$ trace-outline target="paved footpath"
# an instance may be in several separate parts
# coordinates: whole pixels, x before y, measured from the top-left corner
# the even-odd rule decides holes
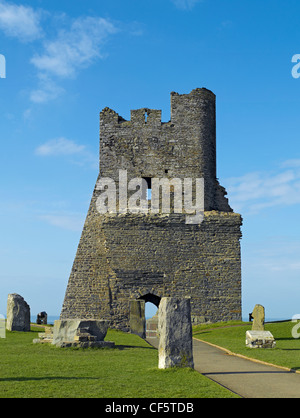
[[[200,373],[244,398],[300,398],[300,374],[281,369],[277,367],[262,364],[232,355],[219,348],[210,345],[199,340],[193,339],[194,368]],[[147,341],[157,349],[159,341],[155,338],[148,338]]]

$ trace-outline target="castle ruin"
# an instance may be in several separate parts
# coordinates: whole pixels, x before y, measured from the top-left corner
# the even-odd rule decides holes
[[[129,307],[132,300],[142,300],[159,305],[161,297],[191,297],[192,323],[214,322],[241,319],[241,264],[240,245],[242,218],[232,210],[226,197],[226,191],[218,182],[216,172],[216,129],[215,94],[204,88],[196,88],[188,94],[171,93],[171,120],[165,123],[161,122],[161,110],[143,108],[131,111],[131,121],[126,120],[109,108],[104,108],[100,114],[100,169],[69,280],[61,313],[61,319],[83,318],[108,320],[111,327],[129,331]],[[204,220],[199,224],[187,224],[184,213],[132,213],[112,213],[100,214],[95,205],[101,192],[97,186],[98,180],[104,177],[113,179],[118,186],[120,170],[127,170],[128,181],[133,178],[144,178],[151,190],[151,178],[204,179]]]

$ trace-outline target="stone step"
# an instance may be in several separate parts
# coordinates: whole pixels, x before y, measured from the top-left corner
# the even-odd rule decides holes
[[[96,341],[97,339],[97,337],[92,335],[88,333],[76,333],[78,334],[74,336],[74,340],[75,342],[80,341],[78,342],[92,341]]]

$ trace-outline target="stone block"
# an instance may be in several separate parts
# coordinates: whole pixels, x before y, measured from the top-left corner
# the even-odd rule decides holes
[[[159,341],[159,368],[162,369],[173,367],[194,367],[193,358],[192,333],[190,298],[172,298],[162,298],[159,307],[159,311],[158,315],[159,319],[158,325]]]
[[[104,341],[107,332],[108,326],[108,321],[100,320],[92,320],[70,319],[64,320],[57,320],[54,322],[53,333],[53,339],[52,344],[57,345],[66,342],[75,342],[75,337],[84,334],[96,337],[96,341]]]
[[[246,346],[250,348],[273,348],[276,346],[276,342],[271,332],[269,331],[256,331],[251,330],[246,332]]]
[[[115,347],[115,343],[110,341],[92,341],[78,342],[72,341],[74,342],[69,342],[65,341],[67,342],[63,342],[56,344],[56,347],[63,348],[71,347],[82,348],[113,348]]]
[[[255,331],[262,331],[264,330],[265,310],[263,306],[258,304],[254,307],[252,314],[251,314],[253,318],[252,330]]]
[[[26,302],[23,297],[17,294],[9,294],[7,301],[7,319],[6,326],[7,330],[12,331],[17,331],[30,332],[30,307]]]
[[[130,302],[130,332],[139,336],[144,339],[146,335],[146,330],[145,309],[145,301],[143,300],[133,300],[131,301]]]
[[[0,314],[0,338],[6,338],[6,329],[5,318],[4,316]]]

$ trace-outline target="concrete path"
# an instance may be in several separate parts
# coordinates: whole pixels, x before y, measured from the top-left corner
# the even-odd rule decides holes
[[[225,351],[201,341],[193,339],[193,346],[194,364],[195,370],[214,381],[222,385],[233,392],[245,398],[300,398],[300,374],[288,371],[275,367],[258,363],[232,355],[227,354]],[[158,339],[154,338],[147,338],[148,342],[158,349]]]

